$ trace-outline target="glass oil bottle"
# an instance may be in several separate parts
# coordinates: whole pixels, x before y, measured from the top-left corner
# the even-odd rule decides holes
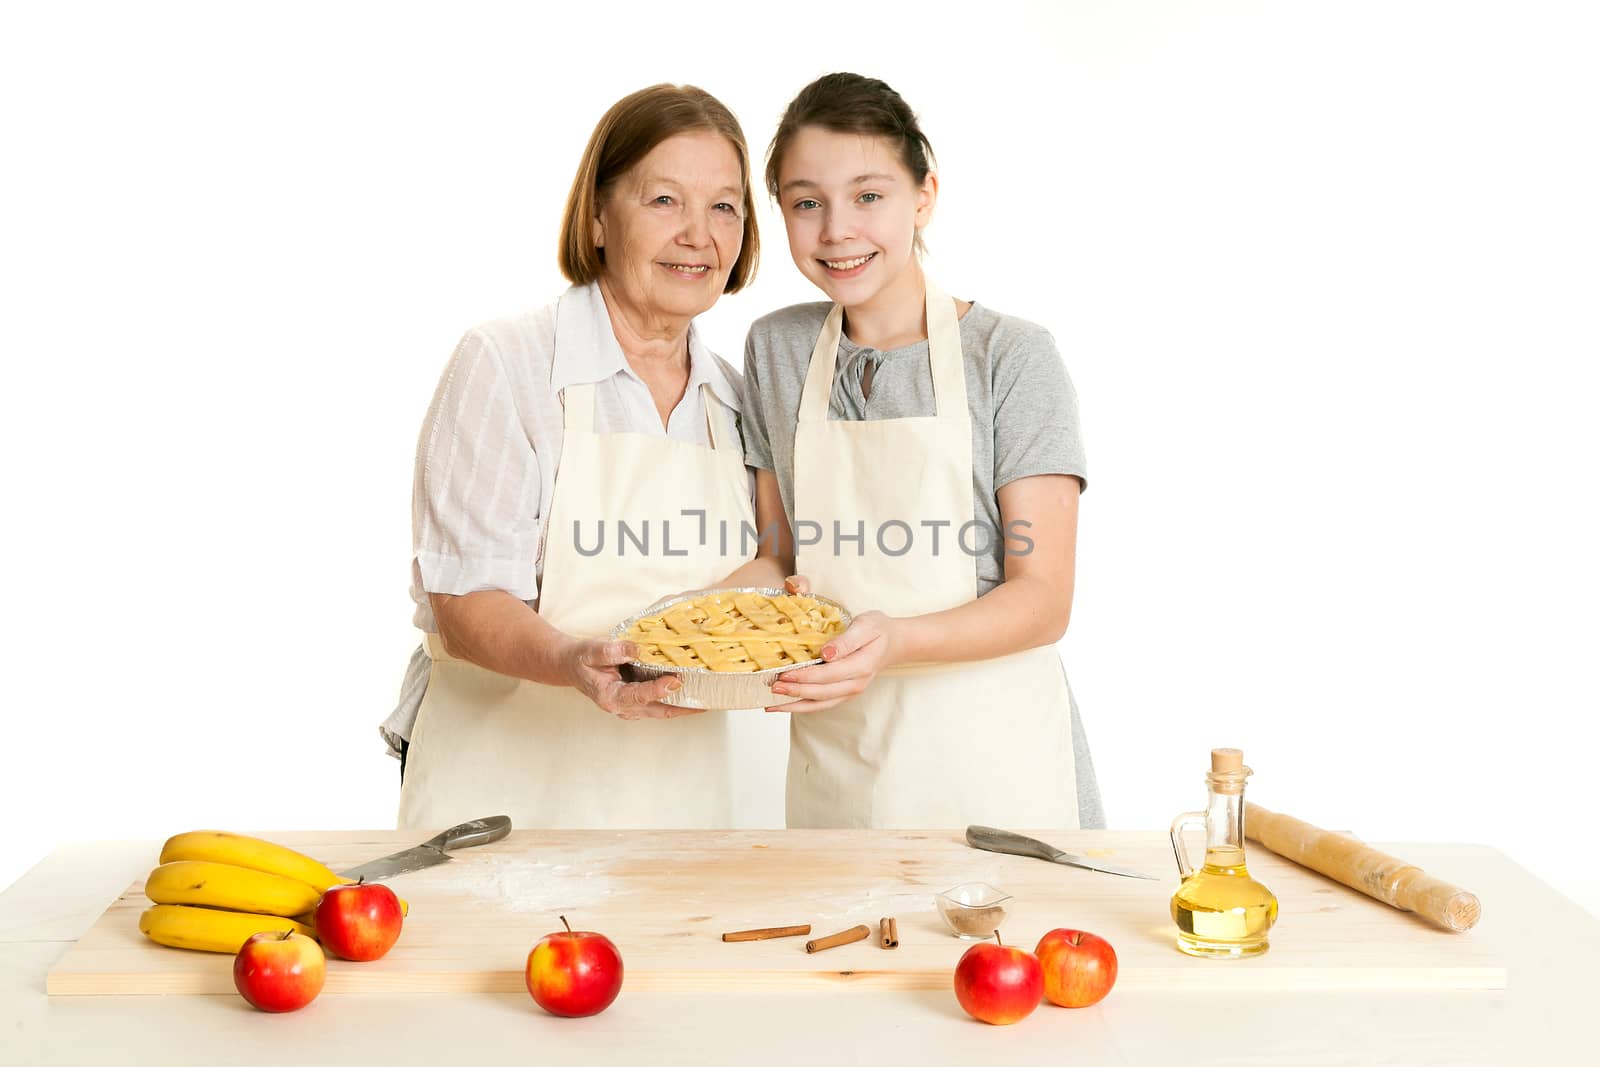
[[[1171,839],[1182,882],[1171,900],[1171,914],[1178,927],[1177,948],[1186,954],[1204,958],[1241,958],[1263,954],[1268,948],[1267,933],[1277,917],[1278,901],[1271,891],[1248,874],[1245,860],[1243,826],[1245,780],[1252,772],[1244,764],[1241,750],[1221,747],[1211,751],[1207,811],[1180,814],[1171,826]],[[1191,863],[1182,838],[1185,829],[1203,824],[1207,838],[1204,865],[1197,871]]]

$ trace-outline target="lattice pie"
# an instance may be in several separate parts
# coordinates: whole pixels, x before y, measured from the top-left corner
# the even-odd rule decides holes
[[[846,628],[839,608],[807,596],[785,595],[771,597],[758,593],[711,593],[670,606],[663,613],[638,619],[622,637],[637,644],[640,663],[707,669],[718,672],[755,672],[818,659],[823,645]]]

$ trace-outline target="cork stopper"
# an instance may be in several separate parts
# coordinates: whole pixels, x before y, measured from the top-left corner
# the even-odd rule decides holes
[[[1242,750],[1235,748],[1216,748],[1211,751],[1211,768],[1213,772],[1236,772],[1242,770],[1243,766]]]
[[[1207,777],[1208,786],[1214,793],[1229,795],[1238,795],[1243,793],[1245,780],[1251,773],[1250,769],[1243,764],[1242,750],[1235,748],[1216,748],[1211,751],[1211,770]]]

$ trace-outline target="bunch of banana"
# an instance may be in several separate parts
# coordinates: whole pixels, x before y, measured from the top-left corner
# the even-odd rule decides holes
[[[145,893],[155,904],[141,914],[140,930],[153,940],[164,945],[234,954],[249,937],[261,931],[292,930],[315,937],[312,917],[322,893],[333,885],[350,882],[314,859],[281,845],[248,836],[218,831],[195,831],[170,838],[161,851],[160,864],[146,879]]]

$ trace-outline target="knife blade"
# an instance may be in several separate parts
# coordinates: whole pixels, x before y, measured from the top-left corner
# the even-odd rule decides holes
[[[1099,862],[1083,856],[1057,849],[1041,841],[1011,832],[973,824],[966,829],[966,841],[972,847],[993,852],[1024,856],[1120,876],[1151,880],[1161,880],[1154,876],[1126,868]]]
[[[511,830],[511,820],[505,816],[495,816],[462,823],[444,831],[420,845],[365,863],[340,873],[342,877],[370,881],[380,881],[450,861],[450,851],[490,843],[505,837]]]

